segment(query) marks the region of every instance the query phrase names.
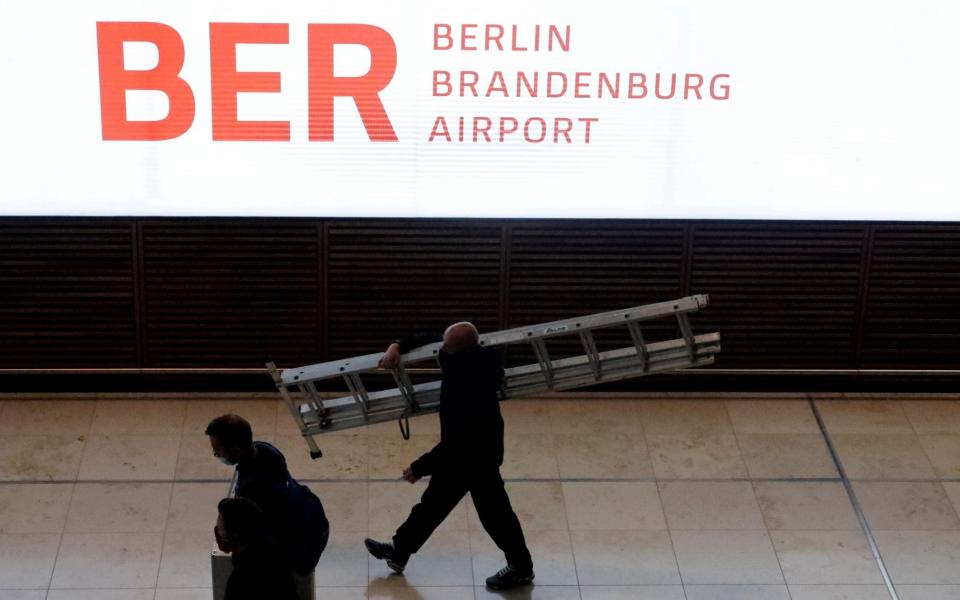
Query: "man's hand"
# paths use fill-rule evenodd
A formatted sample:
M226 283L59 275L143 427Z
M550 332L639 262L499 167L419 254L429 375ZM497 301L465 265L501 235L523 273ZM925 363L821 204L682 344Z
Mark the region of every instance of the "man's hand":
M402 475L403 479L412 484L419 480L421 478L415 474L411 466L407 466L403 471Z
M379 367L385 369L393 369L400 363L400 349L399 344L393 342L388 348L380 360L378 364Z

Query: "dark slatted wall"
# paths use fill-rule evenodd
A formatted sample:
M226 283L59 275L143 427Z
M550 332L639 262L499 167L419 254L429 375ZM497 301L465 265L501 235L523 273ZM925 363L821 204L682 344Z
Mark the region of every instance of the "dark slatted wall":
M268 354L282 364L319 360L319 248L316 225L291 223L206 223L198 222L164 223L145 222L141 225L144 311L143 333L146 365L160 367L262 366Z
M733 368L848 368L854 347L855 315L859 288L864 229L826 224L809 225L733 224L697 225L693 233L691 290L710 294L711 306L692 321L697 328L722 331L722 366Z
M864 368L960 368L960 226L878 226L873 235L861 357Z
M333 222L328 226L327 245L328 292L327 297L329 319L328 356L343 357L381 350L391 338L410 332L442 331L452 321L471 320L482 330L495 330L498 326L498 308L500 300L502 227L475 225L454 222L378 223L362 222Z
M509 262L510 266L508 326L514 327L673 299L682 295L684 226L675 224L634 226L618 224L584 227L579 223L543 224L532 223L512 226ZM643 328L648 342L672 336L675 330L674 322L658 320ZM571 340L547 343L549 351L559 357L581 351L579 345ZM600 348L630 344L624 327L621 335L596 335ZM532 351L515 356L520 360L532 359Z
M94 223L78 221L57 224L22 221L0 224L0 365L7 367L134 367L137 363L137 340L135 319L133 229L131 224L114 222Z
M696 331L720 330L724 339L717 368L856 368L939 369L960 367L960 318L955 304L960 290L960 224L636 221L201 219L18 219L0 220L0 368L259 367L270 354L282 367L379 351L391 337L413 331L438 330L453 320L470 319L485 331L666 300L692 293L710 293L712 305L693 319ZM673 324L666 322L646 329L651 339L674 334Z

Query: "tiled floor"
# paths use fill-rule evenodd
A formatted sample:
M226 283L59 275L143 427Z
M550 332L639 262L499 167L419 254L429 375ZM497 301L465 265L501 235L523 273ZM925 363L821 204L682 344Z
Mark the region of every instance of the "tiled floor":
M318 599L452 600L502 597L559 600L885 600L890 596L805 395L700 395L670 394L510 401L503 406L507 428L507 458L502 471L536 563L536 586L516 594L493 594L482 587L484 578L502 566L502 557L480 526L469 499L456 509L399 578L367 556L361 540L368 535L387 537L402 520L425 487L398 481L400 469L439 438L435 415L414 420L412 440L403 442L394 423L326 435L320 440L325 457L313 462L284 407L271 397L7 398L0 400L0 600L187 600L211 598L209 557L217 500L225 494L231 471L212 458L203 429L211 417L233 411L251 420L258 438L275 442L286 454L293 474L311 485L325 503L333 525L332 540L317 570ZM960 599L960 397L813 395L901 598L905 600Z

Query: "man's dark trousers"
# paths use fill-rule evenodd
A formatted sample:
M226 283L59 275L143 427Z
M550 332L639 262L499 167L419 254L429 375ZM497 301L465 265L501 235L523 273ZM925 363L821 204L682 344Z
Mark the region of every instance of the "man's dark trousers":
M456 473L448 469L443 469L433 475L419 503L414 506L409 517L398 529L393 539L395 550L404 553L415 553L469 491L481 523L494 542L504 553L508 564L520 570L532 569L532 559L527 547L519 521L511 505L498 468L486 467L467 473Z

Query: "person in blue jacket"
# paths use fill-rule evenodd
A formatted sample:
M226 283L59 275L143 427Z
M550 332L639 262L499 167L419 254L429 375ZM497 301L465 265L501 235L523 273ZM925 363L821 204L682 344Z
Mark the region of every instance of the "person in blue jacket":
M283 454L271 444L261 441L254 441L250 424L239 415L227 414L212 420L206 429L214 455L224 464L237 466L236 496L252 500L263 512L268 536L276 545L293 571L300 576L308 576L316 566L329 538L329 523L320 499L306 486L298 483L290 474Z
M459 322L448 327L443 336L409 336L390 345L379 363L382 368L395 368L401 355L416 347L442 340L443 344L438 356L442 372L439 413L441 432L440 443L403 470L403 478L411 484L429 474L431 478L420 502L414 506L408 518L397 530L390 543L367 539L364 544L375 558L385 560L390 568L399 574L403 571L411 554L417 552L436 528L469 491L483 527L506 556L507 565L485 581L493 589L506 589L530 583L534 577L532 560L518 519L511 505L499 469L503 461L504 423L500 412L499 401L504 375L501 356L498 350L481 346L476 328L470 322Z

